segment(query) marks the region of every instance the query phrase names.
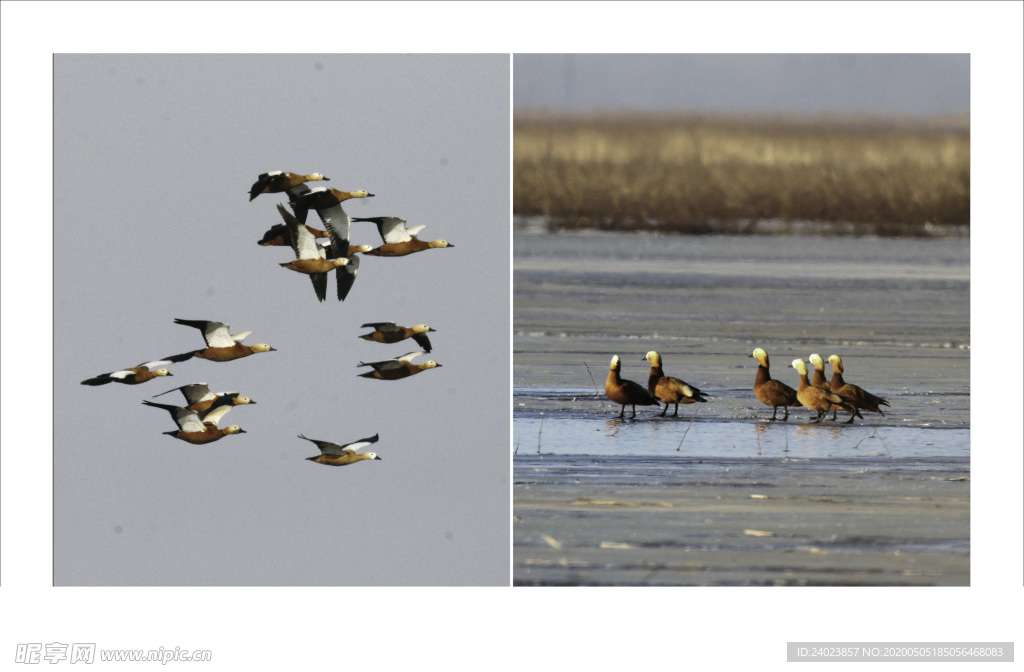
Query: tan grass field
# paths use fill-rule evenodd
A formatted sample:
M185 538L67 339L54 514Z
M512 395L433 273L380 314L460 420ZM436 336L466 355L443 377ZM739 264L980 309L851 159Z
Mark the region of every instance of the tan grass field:
M514 119L513 204L515 215L545 215L551 228L647 229L671 232L753 232L757 221L846 223L845 232L885 235L931 235L939 225L970 225L970 137L967 119L909 120L854 118L786 119L678 116L598 115L572 118L518 113Z

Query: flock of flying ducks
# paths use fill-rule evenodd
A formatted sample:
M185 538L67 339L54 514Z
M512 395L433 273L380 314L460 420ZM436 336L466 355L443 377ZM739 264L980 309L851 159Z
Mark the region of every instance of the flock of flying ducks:
M818 423L832 410L834 421L839 410L850 412L850 417L843 424L851 424L855 416L863 419L860 408L884 415L881 406L891 406L887 401L855 385L845 382L843 363L838 355L829 356L828 362L833 366L832 380L827 382L824 373L824 361L817 353L808 357L814 368L813 380L808 381L806 363L801 359L796 359L789 365L798 372L798 388L794 389L770 376L768 355L762 348L756 348L750 356L759 362L753 388L756 397L763 403L773 408L772 422L776 420L778 407L784 408L783 422L788 419L788 407L803 406L817 412L811 423ZM632 406L632 417L636 418L636 406L666 404L660 415L665 416L670 403L675 405L673 416L677 416L679 404L702 403L707 402L706 395L699 389L677 378L664 375L660 354L651 350L644 359L652 365L646 389L636 382L620 378L621 364L618 355L613 356L605 386L605 394L612 401L623 406L618 417L624 418L625 406Z
M414 236L425 226L405 227L406 220L394 217L349 218L340 203L351 198L366 198L375 196L363 190L347 192L326 188L310 189L305 182L330 179L318 173L307 175L277 171L261 174L249 192L250 202L260 194L286 192L292 212L278 203L278 210L284 223L273 226L258 243L262 246L291 246L296 259L279 265L310 276L318 300L326 300L328 273L335 270L338 301L343 301L351 291L359 266L359 254L378 256L403 256L428 249L453 246L445 240L422 241ZM244 345L240 342L252 331L231 334L229 325L216 321L175 319L174 323L195 328L202 332L206 347L104 374L82 381L82 385L99 386L114 382L133 385L172 375L166 366L195 358L224 362L276 349L267 344ZM179 429L163 433L195 445L211 443L231 434L247 433L237 425L218 428L220 418L237 405L256 404L254 400L237 392L212 393L206 383L192 383L155 395L160 396L178 390L184 395L186 407L143 400L143 405L162 409L170 413ZM423 349L393 359L359 364L373 369L358 376L383 380L398 380L441 365L433 361L413 365L413 359L432 350L427 333L435 330L424 324L406 327L390 322L374 322L361 325L374 330L360 338L380 343L394 343L411 338ZM379 434L343 445L308 438L300 434L299 438L313 442L322 454L305 459L332 466L342 466L363 460L381 460L375 452L356 452L379 441ZM375 223L383 242L379 247L349 244L352 221ZM309 209L316 210L326 230L318 230L305 224ZM318 238L328 238L328 244L319 243Z

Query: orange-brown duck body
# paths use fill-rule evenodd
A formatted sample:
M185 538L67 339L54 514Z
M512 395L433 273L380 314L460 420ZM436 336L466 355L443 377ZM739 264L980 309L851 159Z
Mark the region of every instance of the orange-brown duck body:
M115 382L128 385L136 385L153 379L157 377L173 376L168 369L160 365L172 363L171 359L144 363L137 366L99 375L81 382L82 385L97 386ZM161 367L152 370L151 367Z
M753 389L756 397L763 403L774 408L770 421L775 421L777 417L777 408L784 407L784 414L783 421L788 420L788 407L801 405L798 399L796 390L778 380L772 379L770 375L768 354L762 349L757 347L749 357L756 358L759 366L755 378Z
M818 423L822 420L829 410L846 410L850 412L850 417L844 424L851 424L855 416L856 409L851 402L823 387L817 387L810 384L808 380L806 365L801 359L796 359L790 364L798 372L798 380L797 397L802 405L816 412L816 416L810 423Z
M623 418L626 405L632 406L632 418L636 417L636 405L646 406L651 405L660 406L658 400L650 391L634 381L622 379L620 374L621 368L620 356L616 355L612 358L605 386L605 395L615 403L623 406L618 417Z
M851 400L856 407L878 413L884 417L884 413L879 406L890 406L888 401L864 390L858 386L845 382L843 376L844 370L841 358L837 355L829 356L829 362L833 368L833 374L830 386L831 391Z
M412 327L404 327L392 322L380 322L378 323L364 323L361 328L371 328L375 330L368 334L360 335L360 338L380 343L395 343L412 337L423 349L427 353L431 352L431 345L426 333L437 331L425 324L419 324Z
M644 360L650 363L651 367L648 383L648 391L665 405L661 415L665 416L670 403L675 405L673 417L677 416L679 404L706 403L707 399L701 390L675 377L665 376L662 366L661 355L655 351L649 351Z
M394 359L368 363L360 362L358 366L372 366L373 370L358 376L383 380L394 380L403 379L429 369L438 368L443 365L431 360L420 364L414 364L410 361L424 352L413 352Z
M178 430L163 433L194 445L200 445L214 442L228 435L248 433L237 425L232 425L221 429L216 426L218 419L232 407L224 406L207 413L202 419L200 413L186 408L143 400L143 404L149 406L163 409L169 412L179 426Z
M250 347L237 342L250 332L236 336L229 335L229 324L206 320L186 320L175 317L174 323L200 329L208 346L207 348L164 358L172 362L181 362L194 357L210 361L223 362L230 361L261 352L276 351L276 349L267 344L257 344Z
M316 444L321 449L321 455L306 458L306 460L332 466L343 466L365 460L382 460L375 452L357 453L356 451L363 447L377 442L380 436L376 435L347 444L340 445L325 441L311 439L300 434L299 437Z
M262 193L277 193L290 190L309 181L330 181L328 178L319 173L304 175L283 171L272 171L258 176L257 180L252 186L249 193L250 197L250 202Z

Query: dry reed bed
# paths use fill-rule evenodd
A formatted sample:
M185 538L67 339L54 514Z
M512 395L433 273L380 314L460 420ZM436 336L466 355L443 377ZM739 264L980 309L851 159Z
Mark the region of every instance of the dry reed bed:
M758 220L837 222L850 224L839 231L880 235L927 235L937 225L970 225L969 129L966 122L935 124L857 119L809 120L623 116L568 118L518 115L514 122L513 207L517 215L545 215L553 228L652 229L683 232L754 232Z

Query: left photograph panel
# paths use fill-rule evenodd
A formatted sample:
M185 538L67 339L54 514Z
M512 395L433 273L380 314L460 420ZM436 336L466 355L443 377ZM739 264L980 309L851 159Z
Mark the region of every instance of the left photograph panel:
M510 338L509 55L61 55L53 60L54 356L54 586L506 586L510 584L509 342Z

